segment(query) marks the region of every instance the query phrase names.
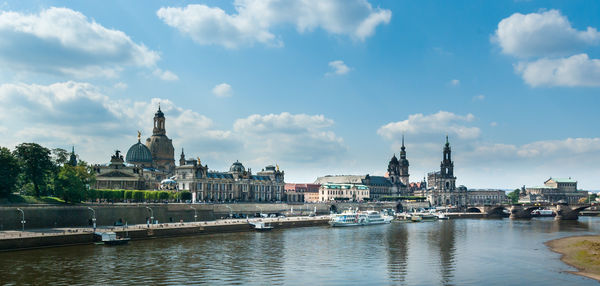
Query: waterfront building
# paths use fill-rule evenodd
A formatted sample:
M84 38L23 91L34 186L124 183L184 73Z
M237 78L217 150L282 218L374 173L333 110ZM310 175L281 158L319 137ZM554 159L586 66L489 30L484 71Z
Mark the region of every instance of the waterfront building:
M320 184L306 184L290 183L286 183L284 189L285 187L285 193L287 202L314 202L318 201L318 195Z
M400 155L400 159L396 158L395 153L388 164L388 171L385 177L389 180L392 188L391 193L395 195L399 195L403 196L409 194L409 187L408 189L409 181L409 162L406 157L406 149L404 143L404 136L402 136L402 143ZM377 193L374 193L374 197L378 196Z
M279 167L270 165L254 175L250 168L246 169L243 164L237 161L231 165L229 171L222 172L210 171L207 165L202 165L200 159L194 160L186 160L183 151L179 162L185 164L175 167L175 174L174 178L177 182L179 191L185 190L192 192L193 201L217 201L221 202L226 201L243 201L262 202L285 201L284 186L284 172L279 170Z
M321 177L318 177L314 183L319 185L330 184L341 184L360 185L364 185L368 187L370 196L369 199L376 200L382 197L387 196L394 196L398 194L394 190L394 186L388 178L383 176L371 176L368 174L366 175L329 175Z
M456 188L456 178L453 173L454 163L451 158L451 148L449 143L448 136L446 136L446 142L443 151L443 157L440 166L440 171L428 173L427 180L428 189L416 191L414 195L426 197L432 206L449 206L464 207L467 202L467 191L466 187Z
M370 198L369 189L366 185L358 184L341 184L327 183L320 186L319 191L319 202L334 201L351 201L358 202L363 201Z
M137 190L158 189L160 181L166 178L167 174L166 172L149 168L145 168L141 165L125 164L124 158L118 149L111 157L110 163L107 165L94 165L92 168L95 174L96 178L94 185L94 189L120 189ZM140 158L132 158L136 160Z
M155 114L154 119L153 132L152 136L146 139L146 147L150 150L152 158L152 167L169 173L173 173L175 167L174 152L174 148L171 139L166 136L166 125L165 127L166 120L164 115L159 105L158 110Z
M506 203L510 201L507 196L505 191L501 190L492 190L489 189L485 190L467 190L467 201L468 205L494 205Z
M545 181L543 186L528 187L522 190L519 197L519 202L526 203L534 203L538 202L553 203L565 202L571 204L575 204L580 202L580 200L585 199L589 194L585 191L581 191L577 190L577 181L570 178L552 178L552 177Z

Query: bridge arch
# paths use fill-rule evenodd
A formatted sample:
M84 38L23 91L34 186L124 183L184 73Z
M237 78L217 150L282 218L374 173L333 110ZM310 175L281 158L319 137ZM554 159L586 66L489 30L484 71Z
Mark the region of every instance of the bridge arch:
M329 209L329 211L334 213L338 213L338 209L336 205L334 204L332 204Z
M399 202L398 203L396 206L396 212L400 213L404 211L404 209L403 205Z
M481 213L481 210L479 208L475 207L471 207L467 209L466 212L471 213Z

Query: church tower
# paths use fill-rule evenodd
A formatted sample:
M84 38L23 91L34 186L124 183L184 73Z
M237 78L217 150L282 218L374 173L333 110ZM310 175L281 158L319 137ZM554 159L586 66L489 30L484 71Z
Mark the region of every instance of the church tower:
M388 175L390 180L392 184L397 184L400 180L399 162L397 158L394 154L388 165Z
M443 151L443 159L440 165L440 176L443 182L441 189L448 190L455 190L455 182L456 178L453 173L453 168L454 166L451 157L451 150L450 145L448 140L448 136L446 136L446 142Z
M185 163L185 157L184 150L182 147L182 150L179 161L179 165L181 166L185 165L186 161Z
M406 186L410 185L409 184L409 162L406 157L406 152L404 142L404 134L402 137L402 145L400 154L399 167L399 173L400 181Z
M175 165L174 154L174 148L172 142L172 140L167 137L165 124L166 122L164 114L161 110L159 104L158 110L155 114L153 132L152 136L146 140L146 145L150 150L153 162L153 167L166 172L170 174L174 172Z

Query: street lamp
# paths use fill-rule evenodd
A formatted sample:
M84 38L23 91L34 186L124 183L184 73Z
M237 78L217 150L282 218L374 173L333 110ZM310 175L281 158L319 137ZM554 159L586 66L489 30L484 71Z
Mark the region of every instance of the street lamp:
M21 221L22 227L22 231L24 231L24 227L26 222L25 219L24 212L21 208L17 208L17 211L20 211L22 215L22 219Z
M189 207L192 208L194 211L194 222L198 221L197 220L197 212L196 208L195 208L192 206Z
M230 218L232 218L232 208L227 205L224 206L226 207L230 210L229 217Z
M146 207L146 209L148 209L150 211L151 215L150 220L153 225L154 223L153 211L150 207Z
M92 216L93 227L93 231L96 232L96 215L95 210L90 207L87 207L88 209L92 211L93 217Z

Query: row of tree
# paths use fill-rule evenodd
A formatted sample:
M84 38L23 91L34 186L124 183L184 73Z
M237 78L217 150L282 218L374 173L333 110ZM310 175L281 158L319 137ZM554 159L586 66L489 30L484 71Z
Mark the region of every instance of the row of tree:
M107 202L153 202L176 201L186 201L192 199L192 194L187 191L180 192L162 191L125 190L121 190L103 189L99 190L91 189L84 193L85 197L81 197L81 201L100 202L98 201Z
M22 143L13 150L0 146L0 197L6 197L15 192L26 195L39 196L53 196L61 198L67 202L79 202L83 195L94 181L94 174L85 161L70 160L70 154L66 150L58 148L52 150L35 143Z

